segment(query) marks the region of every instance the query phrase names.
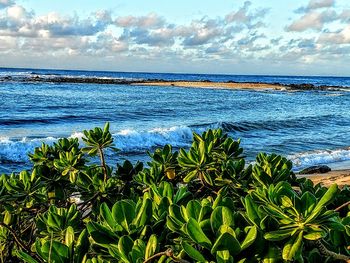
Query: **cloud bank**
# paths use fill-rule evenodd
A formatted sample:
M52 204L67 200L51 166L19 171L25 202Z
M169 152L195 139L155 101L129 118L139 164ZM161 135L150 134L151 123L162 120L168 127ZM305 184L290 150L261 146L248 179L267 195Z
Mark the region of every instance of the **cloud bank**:
M0 55L12 60L9 66L28 66L29 61L39 67L41 61L43 67L65 65L76 67L90 65L91 69L104 67L109 70L136 70L163 71L172 70L177 63L181 63L186 71L217 71L229 66L233 69L249 69L249 63L255 72L263 65L269 64L272 74L282 65L298 66L301 70L317 63L322 66L342 55L342 63L349 60L349 53L343 54L350 49L350 8L337 8L335 0L312 0L304 6L300 6L295 10L292 20L280 25L280 32L271 32L271 8L263 7L256 2L246 1L218 17L203 16L181 23L177 23L158 13L152 12L141 15L117 15L107 10L97 10L84 17L74 15L64 15L54 12L39 15L33 10L29 10L11 0L0 0ZM3 61L0 66L8 66ZM145 60L151 68L145 66ZM203 67L203 62L207 63L207 67Z

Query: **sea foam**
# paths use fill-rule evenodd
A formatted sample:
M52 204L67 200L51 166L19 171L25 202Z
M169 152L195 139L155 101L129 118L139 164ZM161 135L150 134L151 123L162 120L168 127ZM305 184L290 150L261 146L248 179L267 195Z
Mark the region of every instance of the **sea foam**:
M115 146L125 153L132 152L144 152L151 148L164 146L166 144L171 144L175 147L185 147L189 145L192 139L192 128L185 126L176 126L168 128L156 128L146 131L139 131L132 129L124 129L112 134L115 142ZM24 137L19 140L13 140L7 137L0 137L0 162L28 162L28 153L33 152L35 147L39 147L42 142L46 143L50 145L54 142L58 140L58 138L50 137L29 139ZM79 132L75 132L68 137L74 138L78 138L83 145L82 139L83 133ZM196 131L199 132L205 129L197 128Z
M174 148L189 147L192 140L192 132L200 133L209 128L229 128L223 123L213 123L199 126L189 126L159 127L148 130L124 129L113 133L113 137L115 142L115 146L121 150L124 154L133 153L145 153L146 151L156 147L161 147L167 144L171 144ZM41 138L28 138L24 137L18 140L14 140L7 137L0 137L0 163L5 162L24 163L28 162L28 153L33 152L35 147L39 147L42 142L52 145L58 138L51 137ZM320 150L297 153L292 155L286 156L293 162L295 169L301 169L308 166L320 164L326 164L350 160L350 147L330 150ZM78 138L83 146L82 136L84 136L82 132L75 132L70 135L71 138Z
M309 166L321 164L328 164L338 162L346 161L350 160L350 147L338 149L330 150L321 150L311 151L299 153L293 155L289 155L288 157L293 163L296 168L300 168L301 169Z

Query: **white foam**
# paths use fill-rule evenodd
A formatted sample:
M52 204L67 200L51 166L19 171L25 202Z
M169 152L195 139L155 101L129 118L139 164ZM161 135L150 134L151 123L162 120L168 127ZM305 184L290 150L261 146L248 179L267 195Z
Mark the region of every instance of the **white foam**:
M57 138L51 137L44 138L30 139L24 137L20 140L16 140L16 141L11 140L8 138L0 138L0 161L5 160L15 162L24 162L28 161L28 156L26 155L30 152L33 152L34 148L40 146L42 142L46 143L51 144L57 140Z
M177 127L165 128L156 128L146 131L139 131L131 129L127 129L121 130L113 134L116 147L125 152L145 151L153 147L163 146L166 144L171 144L175 147L183 147L189 145L192 139L192 128L185 126L175 126ZM0 137L0 161L3 160L15 162L28 162L28 153L33 152L35 147L39 147L42 142L52 145L58 138L51 137L28 139L26 136L18 140L13 140L7 137ZM80 132L75 132L68 137L73 138L78 138L83 145L81 138L85 135Z
M70 138L79 138L77 139L81 140L81 138L85 135L81 132L75 132L68 137Z
M345 161L350 160L350 147L346 148L331 150L319 150L307 152L300 153L288 156L287 158L289 158L293 163L295 167L300 168L301 168L314 165L322 164L326 164Z
M205 126L193 128L186 126L176 126L168 128L154 128L146 131L131 129L124 129L113 133L114 140L116 147L125 152L144 152L153 147L160 147L166 144L170 144L175 147L184 147L189 146L192 140L192 131L200 133L209 128L215 128L221 124L210 124ZM34 147L39 147L43 141L50 145L59 139L54 137L38 138L28 138L24 137L18 140L13 140L7 137L0 137L0 161L27 162L28 158L27 154L34 151ZM296 169L301 169L308 166L320 164L328 164L350 160L350 147L345 148L330 150L319 150L299 153L287 156L293 163ZM83 146L83 143L81 139L84 135L80 132L74 132L70 137L79 139Z
M116 147L124 151L135 151L148 149L152 147L161 146L167 144L171 144L176 147L181 147L185 146L189 144L192 138L192 131L190 127L184 126L175 126L177 127L165 128L155 128L148 131L138 131L130 129L125 129L113 134L115 138Z

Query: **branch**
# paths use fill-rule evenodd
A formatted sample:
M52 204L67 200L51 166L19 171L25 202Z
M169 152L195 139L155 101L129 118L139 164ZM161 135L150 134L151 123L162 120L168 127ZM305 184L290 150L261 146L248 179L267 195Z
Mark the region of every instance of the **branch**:
M321 239L317 239L319 240L315 240L314 243L322 255L331 257L332 258L338 261L343 261L349 263L350 263L350 257L349 257L345 255L339 254L329 250L325 247L321 241Z
M40 262L44 262L41 259L31 252L30 248L27 247L20 239L17 235L15 231L12 228L5 224L1 222L0 221L0 226L1 226L7 229L12 235L15 241L21 249L25 250L24 251L32 256Z
M350 201L349 201L345 203L333 210L336 212L337 212L343 208L349 205L350 203Z
M1 226L7 229L12 235L17 244L24 250L29 253L30 253L30 249L20 240L16 233L12 228L5 224L1 222L0 221L0 226Z
M103 149L99 147L98 149L100 157L101 165L103 170L104 176L104 182L106 183L108 175L106 166L104 154Z

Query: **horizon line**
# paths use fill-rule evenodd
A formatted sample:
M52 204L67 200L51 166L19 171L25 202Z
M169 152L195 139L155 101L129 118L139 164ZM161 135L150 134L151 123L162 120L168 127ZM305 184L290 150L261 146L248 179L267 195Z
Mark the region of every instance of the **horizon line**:
M149 74L163 74L186 75L206 75L229 76L263 76L290 77L305 77L336 78L350 78L350 75L346 76L340 75L302 75L268 74L246 74L224 73L205 73L183 72L159 72L137 71L127 71L107 70L103 70L81 69L77 69L55 68L43 68L35 67L31 68L25 67L12 67L0 66L0 69L4 69L25 70L37 70L60 71L74 71L91 72L95 72L118 73L126 73Z

